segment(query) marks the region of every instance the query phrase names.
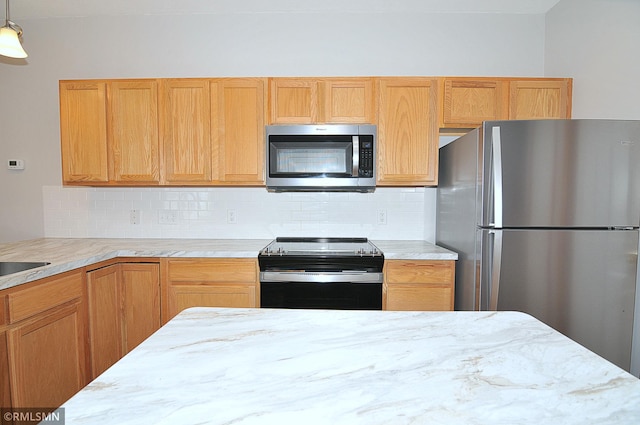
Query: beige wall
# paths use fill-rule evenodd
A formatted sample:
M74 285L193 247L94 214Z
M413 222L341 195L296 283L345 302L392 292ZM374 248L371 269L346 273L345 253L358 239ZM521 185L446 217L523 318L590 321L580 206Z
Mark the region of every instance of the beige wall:
M539 75L543 73L544 16L475 14L377 13L221 13L169 16L138 16L50 19L37 19L18 22L25 28L24 44L30 55L26 62L0 58L0 242L44 236L42 186L61 184L57 84L60 79L85 78L316 75ZM7 171L5 164L8 158L24 159L27 167L24 171ZM426 208L433 208L431 195ZM512 43L503 43L507 35Z
M567 75L574 78L573 117L581 118L640 119L640 77L640 0L562 0L547 13L546 22L545 71L546 76Z

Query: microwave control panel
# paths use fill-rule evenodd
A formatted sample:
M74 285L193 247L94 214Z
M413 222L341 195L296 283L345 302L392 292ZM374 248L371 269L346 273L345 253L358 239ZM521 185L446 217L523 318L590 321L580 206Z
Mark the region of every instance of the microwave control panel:
M374 158L373 139L372 137L361 136L359 155L359 164L358 177L373 177Z

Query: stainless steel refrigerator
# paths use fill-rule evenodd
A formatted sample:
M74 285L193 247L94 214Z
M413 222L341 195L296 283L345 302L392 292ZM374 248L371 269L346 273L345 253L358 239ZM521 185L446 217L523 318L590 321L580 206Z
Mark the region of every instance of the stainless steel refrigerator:
M455 310L510 310L528 313L636 376L640 376L640 276L638 259L640 215L640 121L590 120L534 120L530 121L492 121L440 148L437 204L436 243L460 254L456 269Z

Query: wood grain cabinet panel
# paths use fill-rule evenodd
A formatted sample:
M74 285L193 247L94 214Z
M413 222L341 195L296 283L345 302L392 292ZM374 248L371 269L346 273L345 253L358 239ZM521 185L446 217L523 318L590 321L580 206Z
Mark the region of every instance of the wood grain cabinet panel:
M506 118L506 113L508 97L507 96L506 82L502 80L475 78L445 78L442 85L443 97L442 120L439 127L448 128L474 128L481 125L483 121L492 120L498 120Z
M108 129L110 130L109 141L111 160L111 180L118 183L139 183L158 184L160 180L159 134L158 125L158 84L154 79L143 81L112 81L108 85L109 123Z
M375 87L373 78L361 78L329 78L321 80L319 88L320 90L319 100L321 104L320 113L320 121L324 123L375 123L376 109L375 93L374 89Z
M0 334L0 407L6 409L11 409L12 406L11 397L9 364L7 340L5 331L1 331ZM1 422L5 423L6 421Z
M446 311L453 310L454 304L455 267L455 261L405 260L386 260L384 267L384 288L383 309L390 310L407 310Z
M271 78L270 83L270 112L269 123L274 124L302 124L325 123L375 123L375 91L374 79L369 77L332 77L322 78L315 77L311 78Z
M11 397L13 407L58 407L88 383L87 324L87 316L84 287L84 272L76 271L36 282L27 289L12 290L9 299L13 298L16 302L9 306L10 316L14 319L20 317L24 319L14 323L7 331L8 355L11 380ZM27 314L22 302L30 298L36 307ZM59 284L58 289L62 292L69 290L74 296L70 299L60 295L60 291L51 289ZM42 311L43 301L50 295L54 295L46 310ZM39 293L40 286L44 286L46 291ZM18 315L18 311L26 313Z
M270 102L270 118L269 122L272 124L305 124L318 122L319 117L318 112L318 80L310 78L272 78L270 81L270 88L269 92Z
M159 168L159 150L157 96L157 80L97 80L93 81L60 81L60 115L63 174L63 182L67 184L82 184L101 185L158 184L160 179Z
M211 111L213 166L214 179L223 184L238 185L264 185L265 115L266 79L252 78L244 79L224 79L211 81Z
M571 100L572 94L572 79L528 79L526 80L512 80L509 84L509 110L508 119L514 120L525 119L546 119L550 118L563 119L571 118L571 112L572 104Z
M437 79L410 77L406 78L379 78L378 99L378 185L395 186L428 186L437 184L438 129L437 124Z
M257 259L215 258L203 258L201 259L168 259L163 262L164 275L163 284L163 310L162 319L164 324L181 311L191 307L259 307L259 291Z
M61 81L59 85L60 107L60 121L63 182L74 184L88 184L107 183L109 179L108 168L106 82L87 82Z
M168 79L162 81L161 87L160 106L161 114L160 118L162 138L163 156L164 183L168 185L188 185L209 183L212 179L212 161L210 131L210 85L208 79Z
M92 368L92 378L96 377L138 345L160 327L160 289L159 264L149 263L121 263L104 267L87 273L89 308L90 338Z

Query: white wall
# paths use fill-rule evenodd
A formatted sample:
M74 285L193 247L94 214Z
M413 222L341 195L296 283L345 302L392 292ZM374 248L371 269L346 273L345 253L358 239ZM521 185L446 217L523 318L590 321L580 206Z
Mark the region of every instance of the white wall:
M44 210L43 196L49 202L51 193L58 193L61 200L74 199L79 190L87 197L108 195L108 189L61 189L58 108L58 79L161 77L376 75L496 75L538 76L544 73L545 15L398 13L351 13L226 13L172 16L140 16L40 19L20 21L25 33L24 44L30 56L25 61L0 58L0 242L64 234L72 227L79 207L87 209L79 214L89 216L71 236L98 236L100 227L91 218L99 203L82 207L72 204ZM434 239L434 189L419 190L424 196L418 206L397 201L407 194L404 189L386 189L358 199L371 208L389 210L386 234L402 239ZM259 197L268 211L281 210L274 223L274 215L256 215L250 228L238 223L233 231L247 236L255 229L274 229L271 233L285 231L281 222L295 213L284 206L301 207L299 202L287 203L277 194L260 193ZM317 231L344 233L343 216L328 214L326 199L332 207L345 205L340 194L325 194L303 201ZM189 232L200 237L215 237L228 231L215 228L221 218L215 209L205 226L190 221ZM371 237L381 230L374 215L366 211L361 235ZM253 189L228 189L223 196L224 203L254 195ZM103 213L110 228L117 229L123 220L123 212L107 208ZM8 171L5 163L8 158L25 159L25 171ZM155 189L131 189L141 198L156 196ZM162 229L143 233L149 237L161 236L172 231ZM360 203L354 203L347 211L353 215L359 211ZM425 213L420 217L413 213L416 209ZM148 228L159 229L148 222Z
M574 78L573 103L573 118L582 118L640 119L640 0L562 0L547 13L546 26L545 76L570 76Z

